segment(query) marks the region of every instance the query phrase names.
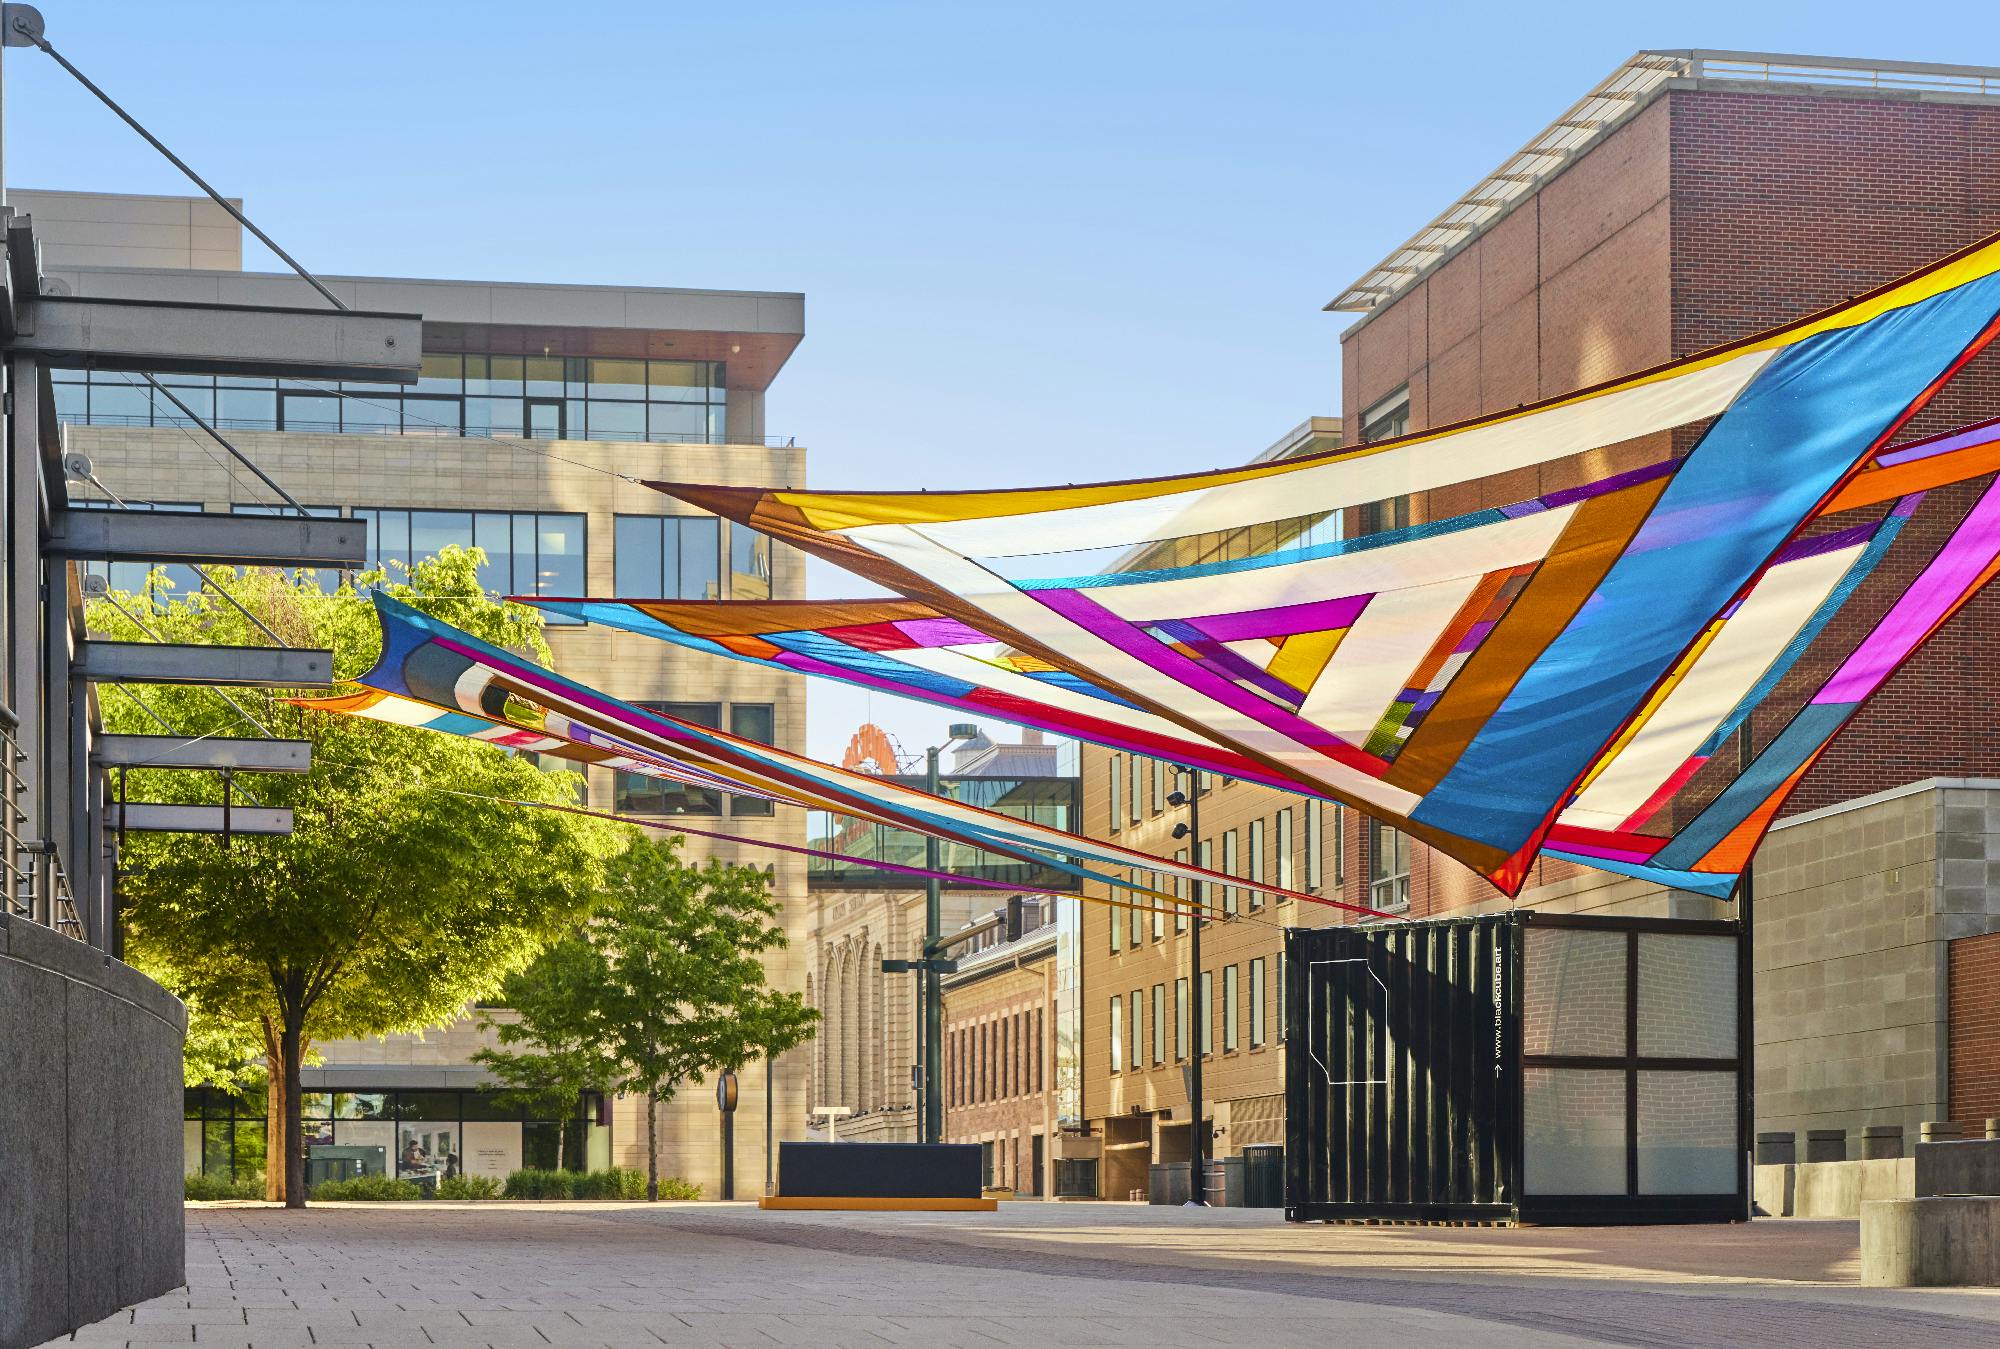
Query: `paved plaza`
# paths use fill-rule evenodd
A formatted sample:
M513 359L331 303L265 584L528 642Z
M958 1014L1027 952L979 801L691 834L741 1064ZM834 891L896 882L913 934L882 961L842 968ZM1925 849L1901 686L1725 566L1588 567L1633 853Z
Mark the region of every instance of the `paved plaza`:
M1747 1227L1499 1230L1289 1226L1268 1210L1187 1211L1127 1205L1014 1203L981 1215L766 1214L746 1205L427 1205L317 1206L302 1214L254 1204L188 1209L188 1288L76 1333L78 1345L192 1344L280 1349L311 1345L924 1345L1298 1345L1418 1343L1470 1348L1493 1345L1967 1346L2000 1344L2000 1292L1858 1288L1855 1223L1763 1220Z

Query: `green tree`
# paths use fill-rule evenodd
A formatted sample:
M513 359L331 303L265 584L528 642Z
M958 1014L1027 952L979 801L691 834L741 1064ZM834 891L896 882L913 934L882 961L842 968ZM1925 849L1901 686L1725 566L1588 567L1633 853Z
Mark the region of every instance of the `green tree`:
M563 1168L568 1126L577 1113L579 1097L587 1091L604 1089L617 1078L617 1069L608 1052L601 1005L609 974L602 951L581 935L570 935L548 946L527 969L508 977L500 998L516 1019L482 1018L502 1046L526 1045L527 1049L483 1048L470 1056L506 1085L501 1099L524 1107L531 1118L555 1118L557 1168Z
M738 1069L753 1056L781 1053L808 1038L818 1017L799 995L769 988L762 956L787 944L765 871L712 859L698 868L680 858L681 837L636 841L607 865L606 905L588 931L604 962L603 1019L624 1091L645 1095L649 1201L659 1195L657 1111L683 1083L720 1069Z
M294 833L274 839L131 835L124 855L123 916L129 949L208 1019L262 1041L271 1081L272 1189L297 1208L306 1198L300 1126L300 1070L313 1042L446 1024L588 914L616 831L586 818L506 804L504 799L573 802L576 780L477 741L292 707L280 691L220 693L202 688L150 687L104 691L107 730L196 736L267 733L311 741L313 768L303 775L265 775L227 785L217 774L134 770L126 787L133 799L213 803L224 793L294 811ZM312 576L216 568L213 581L290 646L331 648L336 678L350 678L374 663L381 637L363 586L387 583L379 571L323 591ZM481 553L450 549L407 570L407 582L384 587L483 639L549 658L536 612L490 600L477 584ZM271 638L240 611L205 590L181 597L116 596L91 606L92 630L119 639L268 646Z

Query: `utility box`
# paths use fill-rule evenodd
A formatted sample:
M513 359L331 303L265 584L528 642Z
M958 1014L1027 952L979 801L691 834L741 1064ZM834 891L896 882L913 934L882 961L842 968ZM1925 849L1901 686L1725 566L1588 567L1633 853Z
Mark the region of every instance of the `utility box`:
M1284 1208L1284 1150L1280 1144L1245 1145L1242 1149L1244 1206L1256 1208Z
M1748 1025L1737 923L1590 917L1519 911L1470 917L1287 931L1285 972L1287 1077L1286 1207L1288 1219L1603 1224L1731 1221L1748 1217L1746 1177L1752 1141L1742 1091Z

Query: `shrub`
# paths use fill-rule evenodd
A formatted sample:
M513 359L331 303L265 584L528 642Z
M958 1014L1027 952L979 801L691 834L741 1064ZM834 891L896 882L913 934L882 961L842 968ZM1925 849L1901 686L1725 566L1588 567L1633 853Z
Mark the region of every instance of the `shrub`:
M661 1200L696 1201L702 1199L702 1191L698 1185L678 1177L662 1177L659 1183L659 1196ZM642 1173L632 1172L637 1181L636 1193L627 1197L636 1198L645 1198L645 1179Z
M580 1200L637 1200L645 1197L645 1177L643 1173L631 1168L613 1168L575 1176L573 1197ZM666 1193L668 1181L662 1180L662 1194ZM672 1184L681 1185L686 1183L675 1180Z
M569 1199L572 1193L572 1178L570 1173L558 1170L526 1168L512 1172L506 1179L504 1191L505 1198L534 1200L551 1199Z
M224 1176L195 1173L184 1176L184 1196L187 1201L260 1200L266 1196L262 1177L248 1177L232 1180Z
M384 1175L366 1174L349 1179L324 1181L313 1187L309 1197L314 1201L358 1201L371 1202L420 1200L424 1197L422 1188L413 1182L394 1179Z
M462 1174L440 1179L437 1185L436 1197L445 1200L487 1200L501 1197L503 1185L501 1181L491 1176Z

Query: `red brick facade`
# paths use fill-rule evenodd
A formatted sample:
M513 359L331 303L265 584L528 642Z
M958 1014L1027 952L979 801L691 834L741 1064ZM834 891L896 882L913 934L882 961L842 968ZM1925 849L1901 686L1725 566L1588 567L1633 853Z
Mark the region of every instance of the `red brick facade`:
M1343 335L1344 417L1358 431L1367 408L1408 384L1411 430L1510 408L1731 340L1837 303L2000 229L2000 107L1850 95L1744 92L1697 88L1667 92L1402 295ZM2000 596L1989 591L1960 614L1831 746L1787 809L1793 814L1927 777L2000 775L2000 668L1988 655L2000 645ZM1934 492L1870 586L1882 595L1905 582L1968 506L1976 488ZM1913 436L2000 414L2000 353L1978 358L1906 433ZM1580 468L1562 465L1523 471L1412 502L1413 521L1517 499L1571 482ZM1417 847L1411 869L1412 911L1429 914L1494 896L1492 889L1454 864ZM1581 472L1613 471L1656 458L1664 442L1651 438L1596 454ZM1811 680L1866 628L1850 620L1793 679ZM1350 874L1366 875L1365 832L1350 811ZM1561 863L1541 865L1530 886L1569 874ZM1675 432L1677 448L1693 443L1699 427ZM1760 741L1778 728L1776 715L1756 725ZM1864 590L1854 612L1880 612Z
M1986 1118L2000 1118L2000 932L1954 940L1949 943L1948 978L1948 1095L1950 1116L1964 1127L1967 1137L1981 1137Z

